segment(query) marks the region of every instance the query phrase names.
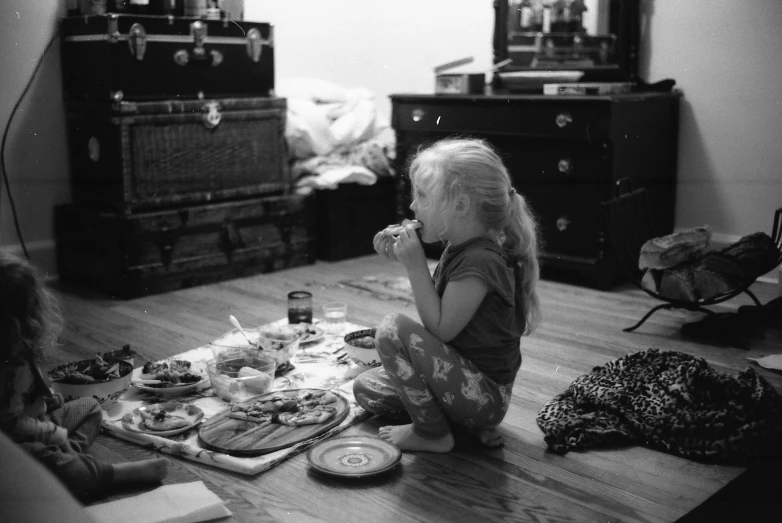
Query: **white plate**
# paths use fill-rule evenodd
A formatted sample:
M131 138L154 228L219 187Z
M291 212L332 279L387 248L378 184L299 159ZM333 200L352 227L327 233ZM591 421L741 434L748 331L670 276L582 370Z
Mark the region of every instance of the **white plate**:
M167 402L164 403L146 406L135 409L130 413L124 415L122 419L122 424L127 430L164 437L182 433L191 429L201 422L204 416L203 412L198 406L176 402ZM174 416L178 416L183 418L188 422L187 426L169 430L162 431L149 429L144 423L143 413L154 415L160 414L161 410Z
M316 342L321 340L324 336L324 330L320 327L309 325L302 335L300 339L300 344L307 344ZM313 333L307 332L311 330L315 332Z
M394 468L399 462L402 454L400 449L394 445L376 437L362 436L345 436L326 439L314 446L307 452L307 457L312 467L323 473L340 477L364 477L382 473Z
M198 368L196 363L191 362L191 373L201 375L202 379L198 382L173 386L165 388L157 387L133 382L141 379L142 371L142 367L134 369L132 375L131 386L143 392L153 394L159 397L173 397L183 395L193 391L210 379L205 369Z

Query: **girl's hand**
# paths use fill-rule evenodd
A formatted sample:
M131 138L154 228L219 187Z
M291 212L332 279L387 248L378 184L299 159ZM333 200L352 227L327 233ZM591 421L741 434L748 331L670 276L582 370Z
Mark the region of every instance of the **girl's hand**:
M396 238L393 247L393 252L396 258L407 268L423 265L426 266L426 257L422 246L414 229L410 227L406 227Z
M383 233L385 231L379 231L375 236L373 240L373 245L376 252L385 259L392 261L399 261L393 250L394 238Z

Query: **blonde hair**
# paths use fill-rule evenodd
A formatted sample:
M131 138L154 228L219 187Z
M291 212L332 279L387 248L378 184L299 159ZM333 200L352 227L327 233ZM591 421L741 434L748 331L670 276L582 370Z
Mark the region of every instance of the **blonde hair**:
M454 212L454 204L461 195L468 197L479 221L521 268L523 273L520 284L521 303L526 322L525 334L530 334L540 322L540 306L536 286L540 276L538 228L537 221L525 198L512 187L510 175L501 159L490 144L483 140L464 138L449 138L437 142L419 151L410 164L410 176L413 186L420 186L433 195L428 202L439 215L444 217L442 224L448 223L450 214Z
M26 261L0 249L0 356L5 359L14 359L18 357L26 359L32 357L39 362L43 360L48 349L54 347L61 328L61 318L56 300L46 288L33 266Z

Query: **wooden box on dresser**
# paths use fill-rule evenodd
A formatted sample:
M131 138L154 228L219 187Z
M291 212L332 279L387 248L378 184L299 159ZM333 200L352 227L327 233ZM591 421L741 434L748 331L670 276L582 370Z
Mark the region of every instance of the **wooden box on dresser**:
M609 246L600 204L611 197L618 179L629 177L634 187L645 187L649 194L655 228L662 234L673 230L677 157L679 93L631 93L614 95L560 96L530 95L392 95L392 124L397 136L397 168L400 173L397 191L397 211L399 218L409 216L409 177L406 170L409 159L421 145L452 136L484 138L498 150L510 172L514 187L525 196L539 220L543 245L543 275L575 274L580 280L604 289L622 277Z

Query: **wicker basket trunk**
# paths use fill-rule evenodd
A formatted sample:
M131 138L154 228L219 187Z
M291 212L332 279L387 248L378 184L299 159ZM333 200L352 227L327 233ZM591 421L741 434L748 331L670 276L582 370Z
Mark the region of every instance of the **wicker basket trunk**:
M214 201L222 201L286 192L291 185L284 138L286 102L283 98L239 98L235 99L100 103L71 103L68 107L69 142L74 200L78 203L99 203L128 214L140 211Z

